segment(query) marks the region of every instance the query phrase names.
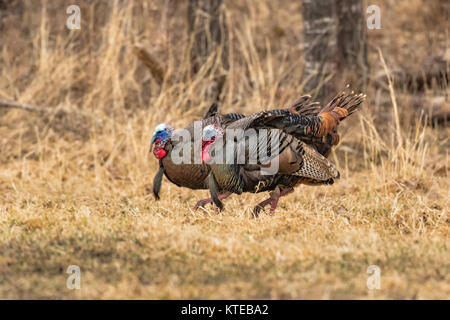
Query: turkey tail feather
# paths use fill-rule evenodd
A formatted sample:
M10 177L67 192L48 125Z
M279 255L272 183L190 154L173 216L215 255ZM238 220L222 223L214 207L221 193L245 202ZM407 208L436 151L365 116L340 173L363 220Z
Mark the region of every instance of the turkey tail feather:
M307 145L305 143L301 142L298 147L303 159L303 165L299 170L295 172L295 175L314 179L316 180L327 181L331 179L336 179L340 178L340 173L332 163L320 154L315 150Z
M304 95L294 101L285 107L293 114L312 115L317 115L320 109L319 107L319 103L317 102L309 102L312 96L308 95Z
M321 119L317 130L318 136L323 136L331 132L339 123L341 121L356 111L361 104L365 99L365 95L361 94L354 94L354 92L349 93L344 90L331 100L329 104L322 109L318 115Z
M209 109L203 118L204 119L206 119L212 117L216 115L218 110L218 106L217 103L213 103L210 107Z

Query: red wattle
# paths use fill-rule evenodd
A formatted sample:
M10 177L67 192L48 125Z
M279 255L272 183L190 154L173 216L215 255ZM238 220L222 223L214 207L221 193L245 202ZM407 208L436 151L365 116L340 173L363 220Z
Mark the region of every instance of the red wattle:
M167 153L164 149L158 149L155 154L155 155L157 159L161 159L165 157Z
M204 143L204 145L202 149L202 154L201 154L203 163L204 162L207 162L211 160L211 158L209 152L211 145L212 141L207 141L209 142Z

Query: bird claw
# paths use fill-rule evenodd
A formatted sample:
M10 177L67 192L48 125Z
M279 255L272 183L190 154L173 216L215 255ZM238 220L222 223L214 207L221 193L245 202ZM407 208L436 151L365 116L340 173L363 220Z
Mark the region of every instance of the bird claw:
M263 210L263 207L259 206L261 205L256 205L253 210L252 213L253 213L253 217L256 218L258 217L261 210Z
M254 207L253 211L253 215L256 219L261 211L262 209L263 211L265 207L270 204L271 206L269 214L272 215L273 215L275 210L277 206L279 197L275 198L270 198L264 201L263 201Z
M252 212L254 217L257 218L262 210L264 210L264 207L267 206L268 203L264 203L264 201L260 203L254 207L253 212Z
M211 202L210 201L204 200L199 200L194 207L193 209L195 212L198 208L203 207L207 204Z
M198 201L194 207L193 210L195 211L200 207L205 207L203 206L210 203L214 203L213 202L212 198L206 198L208 199L203 199ZM221 194L220 193L218 197L220 201L230 196L232 194L229 192ZM219 212L223 211L223 205L222 205L218 207L219 211Z

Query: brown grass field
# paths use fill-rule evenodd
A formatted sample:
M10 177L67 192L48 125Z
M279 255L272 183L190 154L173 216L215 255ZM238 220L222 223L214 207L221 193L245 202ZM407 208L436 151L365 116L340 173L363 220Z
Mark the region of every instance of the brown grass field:
M274 215L263 214L255 220L250 211L267 194L234 195L225 201L225 210L219 214L211 207L194 212L192 208L197 200L209 194L176 187L164 179L160 202L155 201L150 191L158 161L147 151L154 127L163 121L178 129L201 117L212 102L205 98L210 80L202 71L191 79L187 54L189 39L185 25L185 5L178 6L175 12L167 10L166 1L13 1L10 10L0 20L0 98L41 106L49 111L46 115L15 109L0 108L0 298L5 299L254 299L450 299L449 125L423 125L425 116L414 111L400 89L380 90L371 81L362 110L341 124L341 142L329 158L340 168L342 178L333 185L320 187L301 186L283 199ZM294 1L224 1L231 61L220 107L222 112L251 112L283 106L303 93L301 79L303 61L301 4ZM441 11L446 1L404 0L375 1L382 9L382 30L368 30L370 73L389 72L399 66L417 70L420 61L450 44L449 25ZM161 87L134 54L133 43L142 43L164 63L166 79ZM82 15L81 31L66 29L66 6L79 3ZM369 290L366 285L368 266L377 264L381 271L381 290ZM81 290L69 290L66 286L68 265L81 267ZM431 86L424 94L432 97L437 89ZM221 65L212 58L208 62L221 70Z

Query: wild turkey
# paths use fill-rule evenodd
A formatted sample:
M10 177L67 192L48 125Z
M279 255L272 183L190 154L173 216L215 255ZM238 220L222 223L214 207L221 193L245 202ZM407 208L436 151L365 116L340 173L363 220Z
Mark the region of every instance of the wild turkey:
M158 201L162 182L163 174L171 182L178 186L193 189L208 189L210 184L209 167L202 162L200 158L201 150L201 137L198 137L198 141L194 140L195 136L195 125L193 122L183 130L174 130L169 124L160 124L155 128L150 145L150 150L159 161L159 168L154 178L153 185L153 194ZM238 120L247 118L244 115L232 113L222 115L217 113L217 105L213 104L201 121L200 136L202 128L208 125L213 124L219 125L226 128L229 124ZM264 126L267 121L282 117L281 114L261 112L252 116L246 121L256 127ZM177 147L181 150L190 150L187 161L175 162L171 152ZM190 139L185 141L179 138L182 133L187 133ZM195 144L198 142L198 161L196 161L195 153L196 149ZM188 144L187 148L183 148L183 144Z
M159 168L154 178L153 187L154 196L158 200L162 182L163 174L175 185L186 187L192 189L210 189L213 182L212 176L208 176L211 168L203 163L195 163L195 158L194 123L185 128L189 132L191 139L185 142L173 141L172 137L177 134L170 125L164 124L158 125L155 130L150 145L150 149L159 161ZM334 111L325 110L319 115L313 114L313 110L317 109L317 103L307 103L309 98L305 96L300 99L291 105L289 109L284 109L265 111L246 117L243 115L235 113L231 113L223 115L217 113L217 105L213 104L208 111L201 123L203 128L211 124L215 124L222 128L226 128L231 124L246 118L245 123L254 127L260 127L282 128L293 131L295 127L301 137L301 132L307 133L306 137L308 138L312 135L320 136L327 133L323 128L333 128L339 120L339 115ZM171 153L174 147L180 143L186 143L190 144L191 155L190 156L190 163L181 163L177 164L173 162ZM204 204L213 201L210 199L201 200L196 204L195 209ZM223 195L218 198L224 198L228 195Z
M160 199L159 195L161 187L163 175L171 182L176 185L193 189L208 189L207 181L206 179L209 173L209 168L203 163L195 163L194 152L194 122L185 128L190 133L191 141L174 141L173 135L178 133L169 124L158 124L154 131L150 145L150 150L159 161L159 168L153 180L153 193L156 200ZM201 122L202 128L213 123L221 123L221 125L226 126L230 123L239 119L244 118L244 115L233 113L223 115L217 114L217 105L213 104L205 115ZM175 164L171 155L173 148L181 143L189 143L191 151L190 159L190 163L183 163Z
M318 104L308 104L309 96L304 96L293 106L287 110L273 110L272 113L285 115L266 124L282 130L274 130L273 137L269 136L266 141L272 138L279 138L278 150L272 156L271 161L275 160L279 161L279 171L273 175L263 175L262 171L267 163L250 164L246 162L263 147L259 142L245 149L246 164L239 164L235 162L226 164L210 163L209 167L214 177L210 182L210 188L211 198L199 201L200 205L213 202L221 209L222 205L221 200L233 193L271 191L270 198L257 205L254 209L254 214L258 216L260 209L271 203L271 213L275 210L280 197L292 192L294 187L299 183L316 185L321 184L331 184L339 177L339 173L332 163L326 159L332 147L338 143L339 139L336 130L337 124L355 111L366 97L362 95L348 94L344 91L335 97L326 107L319 111ZM209 151L217 138L223 135L222 130L215 125L205 127L202 154L206 154L203 158L210 159ZM228 129L236 128L245 129L253 128L247 122L248 118L237 120L229 125ZM234 150L235 158L238 152ZM305 116L303 112L310 115Z

